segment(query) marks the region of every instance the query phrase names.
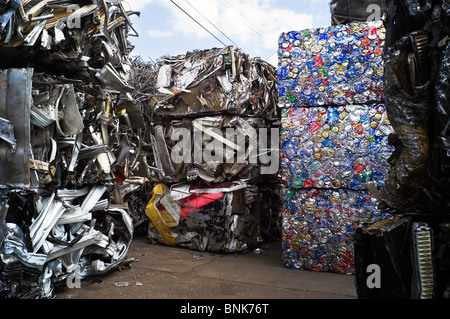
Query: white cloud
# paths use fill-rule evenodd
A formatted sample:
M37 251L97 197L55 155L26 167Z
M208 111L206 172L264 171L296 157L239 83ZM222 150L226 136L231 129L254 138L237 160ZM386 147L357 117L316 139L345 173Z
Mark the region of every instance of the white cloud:
M166 48L170 47L178 53L184 50L182 43L191 42L199 43L206 42L222 46L219 42L215 41L212 36L194 21L187 14L194 18L224 43L228 45L233 44L220 31L224 33L244 51L253 57L257 56L275 65L277 60L278 39L282 32L311 28L320 21L327 12L317 15L327 6L323 4L329 0L309 0L293 1L289 0L281 6L279 0L175 0L171 1L167 0L125 0L131 9L141 11L141 17L150 16L156 12L164 11L164 24L158 24L145 23L147 30L142 33L151 38L158 38L158 42L153 45ZM178 43L178 49L173 49L173 43ZM198 49L206 49L209 47L198 47ZM180 6L186 13L179 9Z
M302 13L298 13L292 10L282 9L278 9L273 6L274 1L242 0L189 0L189 2L219 29L235 42L243 47L255 47L262 46L267 49L272 48L277 45L279 35L283 32L298 29L307 28L312 26L313 19L312 15ZM173 11L174 16L173 23L173 29L178 32L198 37L208 37L210 35L179 9L174 6ZM230 42L194 9L186 2L182 1L178 1L181 7L214 34L228 43Z
M145 6L149 5L150 4L161 2L162 1L156 0L125 0L121 3L123 3L124 7L128 9L128 8L132 10L139 11L145 8Z
M156 38L169 37L174 35L174 33L173 31L169 31L151 30L147 30L146 33L149 37L154 38Z

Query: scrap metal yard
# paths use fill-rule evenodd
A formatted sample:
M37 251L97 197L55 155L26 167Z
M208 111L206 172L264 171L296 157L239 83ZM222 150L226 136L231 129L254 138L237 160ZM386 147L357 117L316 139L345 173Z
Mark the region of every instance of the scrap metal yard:
M163 55L155 61L135 55L131 37L139 39L142 30L132 22L146 17L123 0L0 0L0 299L98 300L156 299L169 315L282 314L292 308L288 303L294 299L450 299L450 129L450 0L333 0L328 3L330 25L278 31L278 41L273 42L276 66L234 44ZM139 3L147 9L173 5L219 40L176 2ZM211 2L212 8L231 9L243 17L228 1ZM176 29L164 31L146 30L146 35L171 37ZM269 300L244 303L234 302L217 304L218 299ZM254 1L255 8L272 8L273 1ZM186 0L187 4L205 19L198 6ZM184 300L171 305L161 300ZM275 311L275 298L283 311ZM213 298L216 303L198 303ZM280 8L275 13L291 12Z

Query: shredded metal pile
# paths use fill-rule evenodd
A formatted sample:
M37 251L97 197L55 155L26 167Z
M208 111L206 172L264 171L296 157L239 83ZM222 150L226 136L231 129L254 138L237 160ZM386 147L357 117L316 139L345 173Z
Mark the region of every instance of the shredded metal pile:
M49 298L55 296L54 285L65 282L73 284L89 275L103 274L120 266L126 256L133 234L135 221L129 211L126 195L144 188L147 177L133 174L139 165L140 131L144 126L137 103L129 93L134 89L130 83L131 62L129 55L133 48L127 39L132 26L128 17L136 12L126 12L120 1L51 1L12 0L0 2L0 77L3 84L0 90L0 117L2 126L0 144L0 297L5 298Z

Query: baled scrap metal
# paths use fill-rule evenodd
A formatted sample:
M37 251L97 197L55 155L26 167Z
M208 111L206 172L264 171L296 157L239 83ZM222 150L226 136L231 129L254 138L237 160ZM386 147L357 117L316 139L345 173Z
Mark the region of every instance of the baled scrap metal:
M30 96L32 88L32 76L33 72L29 69L10 69L0 71L0 79L3 84L0 90L0 116L5 120L8 134L2 133L5 137L0 140L0 184L12 187L25 188L30 186L30 179L29 158L31 158L31 151L29 146L31 142L30 135L31 126L30 121ZM14 133L14 143L13 141L11 133Z
M401 213L402 217L398 222L391 224L376 223L360 229L355 259L357 267L356 287L359 298L411 298L416 299L449 298L448 275L449 271L448 258L449 230L448 217L448 165L449 161L448 142L448 83L449 65L448 61L449 7L448 1L429 1L425 3L415 0L393 1L388 19L389 25L387 41L385 78L387 110L394 130L393 141L397 149L391 161L392 169L385 183L386 187L382 190L380 198L390 210ZM384 275L377 279L379 289L370 289L374 285L368 285L363 274L369 265L374 264L381 268Z
M348 24L283 33L279 39L279 58L278 79L279 101L282 107L309 106L335 106L351 104L363 104L383 102L384 98L383 74L384 59L383 61L385 29L381 20L373 22L356 22Z
M427 180L430 175L429 166L432 146L429 126L432 120L433 110L433 105L428 86L412 85L411 80L414 72L419 72L419 70L409 70L405 72L400 71L408 68L408 62L411 58L411 48L417 35L409 34L398 41L386 53L386 81L389 85L386 90L386 100L389 106L388 113L392 120L397 151L392 161L392 172L386 179L386 187L382 190L380 199L390 207L403 211L412 211L416 212L427 211L430 204L430 196L427 190Z
M86 69L93 75L105 67L106 62L110 62L122 76L127 74L127 55L132 48L127 39L128 31L130 27L128 15L135 12L125 12L120 2L116 5L108 1L101 2L91 1L78 2L72 1L57 2L53 1L21 1L20 5L15 12L16 19L11 19L8 24L14 31L10 39L2 37L3 58L1 62L1 67L6 68L28 62L32 62L53 72L75 72L80 79ZM35 40L51 38L49 48ZM34 44L26 41L28 36L36 34ZM49 36L43 36L46 32Z
M222 114L227 113L276 120L278 112L276 108L276 69L266 62L258 59L253 59L239 49L231 47L189 52L185 55L160 58L156 77L155 94L149 102L149 106L155 109L157 115L166 116L180 116L188 114L205 115L216 113Z
M112 104L111 99L114 95L107 95L107 100L99 99L94 96L95 90L86 89L80 85L66 84L54 84L62 80L47 75L40 76L33 88L33 104L31 110L31 119L34 126L32 140L34 159L50 164L50 168L54 170L48 172L54 180L56 173L65 175L66 179L59 179L55 181L63 186L70 184L81 187L85 183L90 183L113 180L115 165L123 164L123 157L121 162L117 162L116 157L121 147L122 140L127 139L127 131L122 131L116 111L111 108L107 112L107 105ZM41 96L44 91L50 94L44 98ZM57 136L51 136L51 133L56 128ZM41 180L42 185L48 180ZM118 132L112 135L111 132Z
M48 298L54 296L53 283L59 283L70 277L83 278L90 275L103 273L116 269L125 257L133 236L133 222L127 211L126 195L142 188L147 179L134 174L140 164L140 131L143 127L134 100L129 93L133 88L129 83L130 65L129 54L132 49L126 38L131 27L128 15L135 13L125 11L120 1L83 1L10 1L2 10L0 37L0 68L4 68L1 73L7 85L1 103L0 114L5 131L0 142L1 156L8 160L12 154L18 158L3 167L0 174L2 186L1 221L0 241L8 243L6 225L17 225L25 236L23 250L15 249L24 257L39 253L47 259L40 269L43 273L27 277L26 281L9 281L13 270L27 274L29 267L15 258L2 259L1 289L3 298L18 297ZM16 164L15 175L7 174L7 167ZM132 119L124 124L123 117ZM35 201L29 201L26 196L31 196Z
M170 192L162 186L153 190L153 197L148 204L146 212L151 222L147 236L153 241L167 244L184 246L198 250L233 252L245 251L268 240L272 240L277 237L279 207L263 208L270 205L271 200L276 201L276 174L278 170L278 144L273 144L261 146L256 139L258 130L265 122L260 118L242 118L238 116L213 116L174 121L165 129L162 124L154 127L158 135L155 139L155 152L160 160L160 179L172 183ZM261 175L262 163L257 158L268 149L277 156L273 159L274 169L271 175ZM172 204L157 211L156 194ZM241 140L225 132L230 129L234 132L241 130L243 136L250 140L245 148L245 138ZM264 199L260 198L264 188L272 183L272 191ZM176 130L181 128L186 133L180 141ZM204 134L205 139L195 140L196 134ZM240 188L245 195L237 193L234 187ZM279 129L275 129L274 135L277 142ZM175 182L189 182L186 184L172 184ZM199 188L204 191L197 194ZM187 199L191 194L193 198Z
M50 274L47 279L56 284L64 283L68 276L75 275L81 279L90 275L106 273L118 267L125 257L133 237L133 226L131 217L124 209L111 207L95 208L101 197L109 198L110 194L105 186L97 185L91 188L89 192L78 192L76 196L69 197L64 195L72 190L61 189L47 196L29 195L36 199L36 203L29 208L37 210L31 213L35 216L20 227L8 221L16 219L17 210L13 208L15 191L2 203L5 208L5 221L2 225L0 242L2 243L2 275L0 282L6 287L11 284L8 280L9 276L9 269L19 262L26 267L38 268L45 274ZM43 294L36 296L42 298L48 298L54 296L54 290L50 289L47 295ZM71 216L74 211L82 213L81 215ZM32 283L25 283L24 288ZM27 247L30 241L32 248Z
M278 211L270 201L277 202L275 194L262 198L264 186L276 182L279 164L278 160L279 148L278 142L279 130L275 125L279 119L277 104L275 68L266 62L251 58L239 49L232 47L198 50L179 56L163 57L156 63L144 63L138 60L133 61L133 85L140 88L131 94L141 103L145 120L153 124L147 138L151 147L149 157L150 180L157 183L146 206L146 213L151 222L147 236L153 241L172 245L176 244L198 250L234 252L246 250L262 241L276 237ZM186 205L186 195L180 196L180 187L186 193L196 189ZM237 183L246 196L241 196L230 186ZM195 194L199 189L207 190L213 194ZM230 213L230 209L241 210L239 214ZM166 209L161 203L162 199L166 201ZM151 76L155 81L148 81Z
M14 223L5 223L1 225L0 234L2 235L0 239L1 259L0 288L0 298L39 298L42 294L42 287L44 287L44 281L48 281L42 276L44 265L46 261L46 255L41 253L33 253L28 250L24 232Z
M135 94L135 98L145 105L143 113L148 114L148 119L153 125L151 139L153 161L151 169L158 182L172 182L192 180L198 178L208 182L232 181L243 177L237 175L243 169L242 164L261 165L260 159L269 153L278 153L278 145L265 145L269 148L255 154L242 149L242 145L237 146L233 140L227 137L225 131L229 129L237 129L244 138L251 139L250 145L257 138L260 128L267 129L269 136L275 135L270 129L279 119L279 111L277 107L275 68L269 64L258 59L251 59L248 55L233 47L224 48L189 52L184 55L160 58L157 66L149 64L146 68L140 61L135 61L134 68L154 77L155 81L141 87L140 94ZM213 142L208 146L223 144L223 150L216 149L216 157L208 162L196 160L208 149L207 140ZM225 147L237 152L246 152L244 161L231 165L233 159L226 158ZM174 159L179 155L169 151L173 146L183 149L182 158ZM180 133L184 128L190 131L190 143L184 134ZM143 77L134 71L137 80ZM227 170L226 175L216 176Z
M199 180L209 183L215 183L245 179L269 179L277 175L279 164L279 152L278 138L279 130L266 124L262 118L245 118L230 115L228 116L214 116L180 120L176 119L169 122L169 126L161 124L154 125L154 142L155 166L158 170L155 174L159 180L167 182L177 182Z
M395 11L403 14L390 14L389 42L387 40L385 81L386 85L386 101L389 105L388 114L392 119L394 134L393 142L397 150L391 162L392 168L391 173L386 180L386 186L380 194L380 200L392 209L407 213L411 212L435 215L441 213L446 214L449 200L448 193L448 171L449 161L448 124L449 120L448 101L449 48L448 43L450 11L448 1L428 1L425 6L416 0L407 0L395 2Z
M146 208L146 213L150 220L150 226L148 230L148 236L151 241L168 245L177 245L200 251L221 252L243 252L261 243L265 240L273 240L273 233L276 229L276 221L267 221L252 210L252 206L257 200L258 186L247 184L243 182L226 182L208 185L193 183L187 183L173 184L170 188L164 184L157 184L153 190L152 197ZM261 207L257 207L261 214L266 213ZM271 216L276 220L277 211Z
M343 274L353 274L355 269L354 262L354 249L353 242L356 229L361 225L392 217L377 208L378 202L368 190L360 190L338 189L334 190L324 189L290 189L284 188L282 221L283 225L282 242L282 255L284 266L293 269L304 269L318 271L328 271Z
M386 113L385 104L374 104L372 105L350 105L339 107L301 107L282 110L282 156L281 167L283 179L289 187L298 188L347 188L357 190L367 189L366 183L371 183L374 187L379 189L383 188L386 175L390 170L389 159L394 149L388 144L388 137L393 131Z

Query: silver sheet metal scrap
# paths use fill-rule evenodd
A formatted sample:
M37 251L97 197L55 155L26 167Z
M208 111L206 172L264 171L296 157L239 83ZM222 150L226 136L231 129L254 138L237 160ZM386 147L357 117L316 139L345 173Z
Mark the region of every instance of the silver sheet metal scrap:
M0 124L1 128L0 149L0 298L52 298L58 284L75 284L88 276L103 274L119 267L125 258L134 234L134 221L129 211L125 196L144 187L146 178L132 173L137 168L140 145L138 128L129 126L129 120L123 121L129 109L132 114L136 108L136 102L129 93L134 89L130 84L131 61L129 55L133 48L127 39L129 35L136 35L129 18L137 12L126 12L120 1L56 1L8 0L0 2ZM121 184L115 182L120 171Z
M279 235L279 208L281 189L278 178L279 162L279 136L280 112L277 105L276 68L260 59L250 57L239 49L231 47L197 50L176 56L163 56L155 63L145 63L136 59L133 65L134 81L140 89L131 94L142 104L146 121L151 121L150 137L152 148L146 157L151 174L148 178L156 184L152 191L152 196L145 209L146 215L150 220L148 236L151 241L171 245L178 245L201 251L226 252L245 251Z

